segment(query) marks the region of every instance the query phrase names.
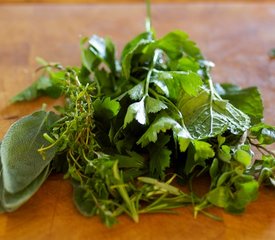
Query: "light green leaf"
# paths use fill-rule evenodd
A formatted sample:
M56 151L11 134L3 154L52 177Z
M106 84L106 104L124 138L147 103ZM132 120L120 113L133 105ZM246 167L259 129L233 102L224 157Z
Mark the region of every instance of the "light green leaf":
M145 100L146 108L147 113L156 113L162 110L167 108L166 104L162 103L164 102L158 99L153 98L149 96L147 96Z
M251 163L252 157L248 152L241 149L239 149L235 152L234 157L234 159L242 164L246 167L248 167Z
M193 140L192 143L193 144L195 149L194 160L197 161L203 160L207 159L212 158L215 156L215 153L213 149L212 150L212 145L206 142L195 140Z
M90 72L91 72L91 68L92 68L96 59L95 55L86 47L86 43L87 43L89 39L85 37L86 38L82 38L80 42L81 56L81 60L82 64L85 68L87 70Z
M226 208L228 205L231 199L230 194L230 188L227 186L220 186L210 191L207 195L207 200L214 205L219 207Z
M146 123L146 119L145 102L145 98L142 98L142 100L138 102L133 103L128 107L126 115L124 121L124 128L131 122L135 119L141 124L143 125Z
M128 91L128 93L130 97L133 100L137 100L135 101L141 100L141 99L144 95L144 89L145 85L144 81L142 81Z
M176 139L178 139L181 149L181 151L185 151L191 139L189 132L176 121L171 117L164 115L159 115L161 116L157 117L147 130L141 137L137 142L137 144L141 144L142 147L144 147L150 143L151 142L156 142L158 137L159 132L165 132L169 130L172 130L174 135Z
M219 164L219 162L217 158L214 158L210 167L209 172L210 176L212 180L212 183L214 179L215 179L219 169L218 170Z

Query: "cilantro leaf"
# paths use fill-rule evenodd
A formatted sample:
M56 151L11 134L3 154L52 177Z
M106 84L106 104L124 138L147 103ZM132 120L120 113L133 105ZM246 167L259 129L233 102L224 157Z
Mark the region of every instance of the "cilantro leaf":
M148 96L147 96L145 100L146 109L147 113L158 113L160 111L168 108L166 104L162 101L158 99Z
M145 103L145 99L144 97L138 102L133 103L128 107L127 112L124 121L124 129L127 125L127 124L131 122L135 119L141 124L144 125L146 122L147 117L146 116Z
M145 87L145 83L146 82L142 81L141 82L137 84L132 88L128 91L128 93L131 99L134 100L141 100L141 99L145 94L145 90L144 92Z
M191 137L189 133L186 129L186 128L182 126L176 121L172 118L164 114L159 116L158 116L152 123L146 131L140 138L137 142L137 144L141 144L142 148L146 146L151 142L155 143L156 142L158 138L158 134L161 132L165 132L169 130L172 130L175 138L179 141L181 151L185 151L190 141Z
M162 110L167 108L166 104L159 100L146 95L138 102L133 103L128 107L127 112L124 121L124 128L126 127L128 123L132 122L135 119L142 125L146 124L148 116L146 116L150 113L156 113Z

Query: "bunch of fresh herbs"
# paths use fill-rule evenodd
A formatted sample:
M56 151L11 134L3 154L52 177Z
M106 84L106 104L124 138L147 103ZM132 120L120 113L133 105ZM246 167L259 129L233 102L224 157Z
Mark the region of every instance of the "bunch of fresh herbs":
M200 212L210 215L205 209L210 206L220 207L231 213L242 213L248 204L256 199L260 184L275 185L275 154L265 146L275 142L275 127L263 123L263 106L261 97L256 87L243 89L231 84L214 84L210 73L213 63L205 59L196 44L190 40L187 34L181 31L172 31L158 40L151 28L150 14L148 14L146 32L142 33L126 44L121 54L121 59L117 59L114 45L111 39L94 36L81 40L81 66L67 67L39 59L41 64L40 70L41 75L36 82L13 98L13 102L31 100L43 95L54 97L65 97L64 105L56 107L55 112L38 111L15 122L6 133L1 144L1 156L0 207L2 211L14 211L29 199L39 188L51 172L64 172L64 177L71 180L74 190L74 202L79 211L86 216L98 215L107 226L114 224L118 216L126 212L137 223L140 213L157 212L169 212L173 209L187 204L193 205L195 215ZM207 193L199 197L192 189L193 180L199 176L210 177L210 182ZM187 193L183 192L182 184L190 187ZM255 159L255 149L260 153Z

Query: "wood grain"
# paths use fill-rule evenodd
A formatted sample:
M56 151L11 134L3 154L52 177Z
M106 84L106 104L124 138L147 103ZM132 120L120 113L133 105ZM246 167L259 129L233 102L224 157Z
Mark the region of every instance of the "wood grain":
M65 65L79 64L79 36L88 36L94 33L103 36L110 36L118 46L119 52L125 43L137 34L144 30L144 23L145 11L144 5L134 4L102 5L12 5L0 5L0 134L1 139L9 125L19 117L40 108L43 102L47 102L49 107L56 104L56 100L42 99L34 102L14 105L9 105L8 99L34 81L34 71L36 67L35 57L40 56L48 60L61 62ZM141 216L140 222L136 224L123 215L119 220L121 222L110 230L101 224L98 218L86 218L80 215L74 207L71 199L72 191L70 184L62 180L62 176L51 176L33 198L16 212L0 215L0 239L6 240L43 239L108 239L112 240L125 239L143 240L150 239L219 239L234 240L275 239L275 209L274 205L275 193L273 189L262 189L258 200L249 206L245 214L237 216L227 214L217 208L212 211L223 218L223 222L217 222L201 215L194 220L191 208L179 209L176 215L153 214ZM270 61L267 54L270 49L275 47L275 35L274 31L275 17L275 4L159 4L152 7L153 24L159 37L173 29L181 29L187 31L192 39L197 42L207 58L215 62L216 66L213 72L213 78L215 82L232 82L245 87L253 85L257 85L263 94L265 109L266 121L275 125L275 113L274 109L275 95L275 61Z
M147 0L39 0L41 1L33 0L0 0L0 3L63 3L102 3L125 3L129 4L134 3L143 3ZM231 2L238 3L250 3L250 2L254 3L275 2L275 0L151 0L151 3L211 3L215 2L222 3L233 3Z

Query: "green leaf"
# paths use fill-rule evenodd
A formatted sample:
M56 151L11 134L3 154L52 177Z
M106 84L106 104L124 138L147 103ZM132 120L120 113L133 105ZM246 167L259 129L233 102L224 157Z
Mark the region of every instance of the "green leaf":
M217 187L219 187L225 184L231 177L234 172L235 171L224 171L220 176L218 179L217 183Z
M195 151L194 160L197 161L205 160L211 158L213 158L215 155L215 153L213 149L212 150L212 145L208 143L203 141L193 140L192 143L194 145Z
M239 149L235 152L234 157L234 159L241 163L242 164L246 167L248 167L251 163L252 157L247 151L240 149Z
M124 58L136 48L139 43L144 41L151 40L152 34L149 32L144 32L140 34L127 43L124 47L121 54L121 60L122 62Z
M158 134L161 132L165 132L169 130L172 130L174 135L176 139L178 139L180 145L181 151L185 151L191 139L189 132L176 121L171 117L164 115L159 115L149 127L146 132L145 132L137 142L137 144L141 144L142 148L146 146L151 142L155 143L156 142L158 138Z
M149 146L149 154L150 158L149 167L151 176L158 179L164 179L165 175L165 173L164 172L166 168L170 166L170 156L172 152L166 147L164 146L169 142L170 138L170 137L166 135L162 135L162 137L159 137L157 142L156 143Z
M114 158L118 160L118 164L119 168L144 168L145 166L145 160L144 156L141 155L136 152L132 151L127 151L127 154L129 155L124 155L116 154L115 153Z
M11 101L12 103L24 101L30 101L44 95L49 96L53 98L57 98L61 95L62 91L62 90L57 79L52 78L44 75L42 75L42 76L35 81L35 82L18 94L16 96L12 97Z
M231 199L230 194L230 188L227 186L221 186L212 190L208 193L207 194L207 199L210 203L214 205L222 208L226 208L228 205Z
M147 119L146 115L145 104L145 98L142 98L141 101L133 103L128 107L126 115L124 121L124 128L131 122L135 119L141 124L143 125L146 124L146 119Z
M57 116L51 112L38 111L30 115L23 117L12 125L4 136L1 147L1 157L4 188L11 193L16 193L24 189L32 183L44 170L48 166L55 155L56 148L52 148L42 156L37 150L42 147L49 144L47 140L44 139L43 134L49 132L49 127L57 120Z
M214 158L210 167L209 172L210 176L212 180L212 183L214 179L215 179L219 169L218 170L219 164L219 162L217 158Z
M263 155L261 160L259 160L253 165L256 169L259 168L259 174L258 181L260 185L263 183L275 187L275 156L269 155Z
M190 174L197 165L205 167L206 166L205 161L206 160L214 157L215 155L215 153L213 149L212 150L212 145L206 142L196 140L192 140L192 144L191 145L188 149L188 154L184 170L187 175Z
M203 139L216 136L223 133L227 130L234 134L240 134L245 131L250 127L250 120L248 116L236 108L228 102L224 100L219 99L217 95L213 95L209 90L203 89L196 97L185 94L181 94L178 101L178 107L182 113L187 128L194 139Z
M156 113L164 109L167 109L167 105L162 102L161 100L153 98L149 96L147 96L145 100L146 110L147 113Z
M134 56L135 55L141 53L145 48L147 46L152 42L151 37L151 33L148 33L146 32L139 35L128 43L125 47L122 52L121 61L122 73L125 79L128 80L130 76L132 60Z
M240 176L240 178L235 180L235 184L236 191L233 196L232 200L228 206L227 205L226 210L232 213L236 213L243 212L246 206L253 201L257 199L259 186L258 181L254 180L252 176L246 176L250 178L249 179L247 178L243 183L242 177L244 176Z
M159 48L165 51L168 56L172 59L176 59L181 57L185 55L189 56L195 59L203 59L202 55L199 49L193 41L191 41L186 33L179 30L176 30L169 33L160 39L156 41L155 45L154 43L155 48Z
M31 198L37 191L43 183L47 178L50 173L50 167L49 165L44 169L43 169L41 173L34 179L32 181L29 185L17 192L13 193L8 192L5 188L4 183L3 175L1 175L0 184L0 205L2 205L2 210L7 212L11 212L16 210L17 209Z
M162 110L167 108L167 106L160 100L151 97L147 95L146 95L138 102L133 103L128 107L127 112L124 121L124 128L126 127L128 123L132 122L135 119L142 125L146 124L147 118L147 114L150 113L156 113Z
M132 100L137 100L135 101L141 100L141 99L145 94L144 90L145 86L145 82L143 81L142 81L128 91L128 93L129 95Z
M229 163L230 163L231 157L231 149L230 147L226 145L222 145L218 151L218 158L223 161Z
M93 105L94 109L94 114L95 118L111 119L118 114L119 110L120 110L120 106L119 102L115 100L111 100L111 99L112 98L108 97L103 99L98 98L94 101Z
M177 99L183 89L183 91L191 96L196 96L198 93L203 83L199 75L195 73L191 72L173 71L154 71L154 73L150 81L151 82L157 85L163 91L165 95L171 99Z
M235 85L229 84L216 84L215 87L218 91L222 98L229 100L230 103L248 115L251 119L252 124L260 123L263 117L263 104L260 93L259 92L257 88L258 87L251 87L243 89Z
M272 126L264 123L260 123L256 125L255 125L250 128L250 134L253 136L257 137L258 140L260 144L271 144L275 142L275 126Z
M115 47L111 40L108 38L103 39L103 38L96 36L98 35L93 35L89 40L89 50L93 53L95 57L99 59L106 64L109 68L111 72L115 74L116 70L115 48Z
M87 191L83 186L79 185L74 185L74 190L73 195L74 203L77 208L82 215L87 216L92 216L96 214L96 203L91 199L93 198L89 197L88 198Z
M112 96L117 88L116 84L117 84L114 78L114 75L103 68L101 69L94 69L93 71L97 85L97 89L100 95L107 96Z
M193 71L191 72L197 73L199 71L200 67L199 63L190 57L186 56L183 57L177 60L171 61L169 64L170 69L173 71L179 71L188 72Z
M252 201L256 200L258 195L258 190L259 186L257 181L256 180L252 180L247 182L241 183L236 183L235 185L237 189L237 192L235 196L238 200L238 204L245 206L246 205ZM252 176L251 177L252 179Z
M86 46L87 43L89 39L85 37L86 38L82 38L80 42L81 56L81 60L82 64L85 68L85 69L89 71L90 74L92 67L93 69L94 62L96 61L96 57Z

